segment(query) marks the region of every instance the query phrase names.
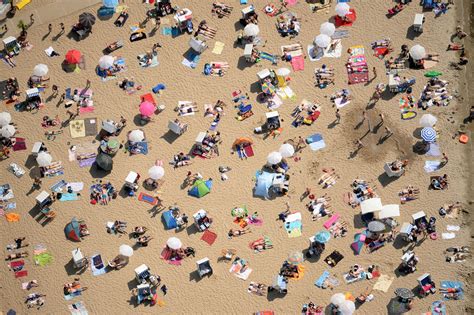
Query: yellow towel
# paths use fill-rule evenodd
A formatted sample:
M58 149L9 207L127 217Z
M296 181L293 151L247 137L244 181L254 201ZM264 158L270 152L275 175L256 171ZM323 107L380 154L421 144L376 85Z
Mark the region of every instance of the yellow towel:
M84 120L74 120L70 122L70 129L71 137L74 138L84 137L86 136L86 132L85 127Z
M216 40L214 47L212 51L212 53L217 54L221 54L224 48L225 44L221 42L217 41Z

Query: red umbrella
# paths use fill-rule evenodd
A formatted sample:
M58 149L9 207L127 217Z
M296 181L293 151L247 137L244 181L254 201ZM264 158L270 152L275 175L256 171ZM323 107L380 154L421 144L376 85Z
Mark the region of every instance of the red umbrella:
M66 53L65 58L65 59L68 63L73 64L78 64L81 60L82 55L80 51L76 50L70 50Z

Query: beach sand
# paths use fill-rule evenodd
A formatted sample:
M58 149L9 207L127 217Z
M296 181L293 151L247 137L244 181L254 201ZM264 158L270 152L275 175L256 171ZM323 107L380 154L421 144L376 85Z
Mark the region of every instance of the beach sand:
M342 275L355 263L366 267L370 264L379 265L382 273L393 277L403 252L390 244L371 254L364 251L355 257L349 246L355 233L363 228L353 219L361 210L345 204L342 197L356 177L371 181L385 204L399 204L398 190L410 184L421 189L420 199L401 206L400 222L409 222L413 213L422 210L429 216L436 216L438 233L446 232L447 224L462 225L454 240L426 240L414 250L420 259L417 272L404 277L396 277L387 293L374 290L375 300L362 306L357 314L387 314L386 306L397 287L416 288L419 275L429 272L434 281L463 280L467 293L464 301L447 302L448 314L463 314L468 303L472 307L471 286L462 275L472 270L472 263L446 264L443 252L447 247L468 244L471 233L462 219L439 218L438 209L446 203L469 200L471 152L452 137L468 111L468 102L452 101L448 107L426 110L438 117L439 145L450 159L448 164L435 174L449 174L450 180L449 191L428 190L430 174L423 171L424 161L436 159L414 154L411 147L417 140L413 135L423 111L413 120L401 121L397 95L380 101L368 113L373 125L377 124L379 112L385 114L385 123L395 134L384 143L377 146L383 127L375 134L369 134L362 140L365 146L355 158L348 158L353 148L353 141L367 132L367 123L356 129L368 100L379 82L387 83L383 61L371 55L370 43L387 37L391 39L396 53L401 45L419 43L430 53L439 53L441 61L435 69L443 72L442 79L449 81L449 91L455 96L463 73L448 69L449 62L458 60L457 53L445 50L457 22L456 7L436 20L431 12L426 12L425 32L412 40L406 36L415 14L422 12L421 6L414 2L393 18L387 19L385 14L390 4L382 0L350 2L357 12L357 21L348 29L350 36L344 39L342 57L338 59L326 58L316 62L305 61L305 71L291 73L291 87L297 96L295 100L286 100L278 110L284 121L282 135L264 140L252 131L263 122L266 107L255 101L258 90L256 72L273 66L266 60L251 66L242 59L243 49L233 45L239 31L240 6L237 1L228 1L234 8L230 18L219 19L211 15L211 1L201 1L197 4L174 0L173 5L188 6L193 12L195 26L203 19L218 29L215 39L208 41L210 48L202 54L198 67L192 70L181 65L183 55L188 49L189 35L163 36L160 29L156 35L135 43L129 43L130 26L143 20L148 5L128 1L130 17L123 29L113 26L116 16L106 21L97 20L91 35L79 42L63 36L56 41L51 41L61 21L68 27L76 22L78 13L55 20L53 33L43 40L48 24L33 25L28 36L34 47L16 57L17 67L12 69L1 63L2 79L15 75L23 91L34 66L41 62L49 66L50 85L57 84L60 89L82 87L90 78L96 112L80 116L118 120L122 114L130 122L118 139L125 141L127 131L137 128L133 121L138 112L139 97L158 83L167 85L163 95L154 97L167 108L144 127L151 148L148 155L129 156L120 151L114 159L114 171L104 178L120 189L129 170L137 171L144 179L157 158L165 161L165 181L161 189L165 207L177 203L189 217L202 207L214 220L212 229L218 236L212 247L200 240L202 233L165 231L159 213L155 216L148 205L130 197L119 197L106 206L90 205L87 188L100 174L68 161L68 146L92 142L94 137L71 139L68 128L53 141L47 141L40 123L44 115L66 117L64 105L57 107L58 98L50 99L51 89L45 91L46 107L35 114L15 112L11 105L2 104L1 108L10 112L20 132L18 136L27 138L28 150L13 153L11 159L1 162L1 184L9 182L13 187L20 222L10 223L0 220L0 234L3 248L16 237L25 236L30 244L30 255L35 244L44 244L54 257L54 262L44 267L35 266L31 257L25 259L29 277L16 279L6 266L0 269L0 311L16 310L20 315L28 312L23 299L27 292L21 289L21 282L37 278L41 287L30 291L46 294L46 303L41 312L49 314L67 314L69 302L62 297L62 284L72 281L71 250L79 247L87 257L99 252L107 261L115 257L121 244L134 244L132 239L106 233L105 222L118 219L128 222L129 229L139 225L147 226L154 238L148 247L136 250L127 268L94 277L89 269L81 275L81 284L90 288L73 301L83 301L91 314L122 313L216 314L220 313L247 314L261 310L272 310L279 314L296 314L306 302L327 305L332 294L350 292L356 296L376 282L372 279L323 291L312 284L328 267L322 259L336 249L346 257L331 271L342 283ZM269 299L246 293L250 281L270 284L290 252L307 248L308 238L323 229L323 220L314 222L299 196L310 186L316 195L329 194L332 207L351 226L346 238L331 239L320 261L306 261L304 279L289 282L289 293L283 298ZM34 141L44 141L54 159L65 163L65 176L43 179L43 190L60 180L86 183L80 201L54 203L53 208L59 215L51 222L43 226L30 215L39 190L25 197L38 170L29 154ZM321 133L328 147L319 151L303 150L300 161L290 161L290 196L273 200L263 200L252 197L255 173L265 163L267 154L278 149L285 139ZM218 127L223 139L219 157L208 160L196 158L192 165L174 170L167 164L174 154L189 151L198 133L208 129L211 120L203 117L204 105L221 99L228 105ZM299 41L306 47L319 32L319 25L334 16L334 3L328 11L312 13L304 1L289 9L302 18L302 31L296 39L281 38L275 28L275 21L261 12L265 2L258 1L260 34L267 42L262 51L280 55L280 46ZM338 90L348 87L345 65L348 47L359 44L364 45L369 66L377 69L378 77L369 84L349 86L354 100L341 110L342 123L333 127L334 110L328 96ZM102 82L94 71L103 49L110 43L122 39L125 47L112 54L124 58L129 70L118 77L132 77L144 88L133 95L128 95L116 86L117 80ZM166 303L163 307L135 306L129 290L137 286L133 269L144 263L159 275L170 290L165 297L159 291L159 299ZM250 212L256 211L265 223L260 227L252 227L252 233L229 240L226 231L237 226L232 221L231 208L246 205ZM166 137L168 120L176 118L174 108L180 100L196 101L201 112L181 119L190 125L187 132L172 142ZM170 265L158 258L166 241L171 236L179 237L184 245L196 248L196 258L187 258L181 266ZM315 100L322 105L321 116L312 126L290 127L290 113L302 99ZM214 178L212 193L200 199L190 197L180 186L188 171L199 172L206 178ZM230 264L217 261L222 248L236 248L239 257L247 259L253 271L246 282L229 273ZM288 200L292 210L303 214L303 236L289 239L277 218ZM237 89L250 93L255 115L242 122L236 120L230 94ZM79 244L65 239L64 228L73 216L87 221L91 235ZM384 162L407 157L410 161L406 175L386 185L382 175ZM66 73L60 68L63 58L68 49L78 49L85 55L86 69L77 73ZM325 89L314 88L314 68L324 64L335 68L336 84ZM255 156L243 161L231 152L232 142L239 137L253 138ZM149 50L158 41L162 47L158 49L159 67L144 70L138 66L136 56ZM204 63L224 60L232 66L225 77L208 77L201 74ZM334 167L341 176L334 187L324 190L316 183L323 167ZM258 254L249 249L248 243L264 235L271 237L274 248ZM210 257L214 276L198 280L195 260ZM405 70L403 76L416 78L413 95L418 96L427 80L421 70ZM416 297L413 314L427 312L432 302L441 298L437 293L421 299ZM27 175L19 180L5 170L11 161L28 167ZM218 165L231 166L227 182L219 181ZM221 55L211 53L215 40L226 44ZM42 51L52 45L61 57L48 58ZM98 6L85 10L95 14ZM283 61L278 66L291 67ZM147 31L153 27L149 21Z

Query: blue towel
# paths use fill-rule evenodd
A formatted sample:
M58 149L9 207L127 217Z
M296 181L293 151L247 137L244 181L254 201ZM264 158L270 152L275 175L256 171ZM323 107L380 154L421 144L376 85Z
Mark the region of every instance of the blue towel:
M64 186L65 187L67 184L68 183L64 180L61 180L50 187L51 191L56 192L60 192Z
M441 281L440 290L451 288L454 288L459 289L457 293L458 293L458 300L462 300L464 298L463 283L458 281L448 281L444 280L446 281ZM444 300L450 300L448 299L444 298Z
M61 196L60 201L74 201L79 199L77 193L63 193Z
M168 36L172 35L172 28L170 27L164 27L162 30L162 34L165 35L170 35Z
M322 275L314 282L315 286L322 288L323 285L326 280L330 275L331 274L327 271L324 271Z

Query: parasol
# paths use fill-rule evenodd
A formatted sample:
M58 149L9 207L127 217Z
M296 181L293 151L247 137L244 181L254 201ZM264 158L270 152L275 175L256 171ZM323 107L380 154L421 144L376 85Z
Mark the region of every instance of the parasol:
M156 108L154 104L148 101L145 101L140 104L139 109L140 114L144 116L149 117L155 113Z
M70 64L77 64L81 61L82 55L80 51L76 50L70 50L66 53L65 58L66 62Z
M162 178L164 176L165 172L163 167L159 166L152 166L148 171L149 177L154 180L158 180Z
M41 77L41 76L45 76L48 72L49 70L47 66L48 65L42 64L38 64L34 67L33 71L33 75Z
M421 137L424 141L429 143L434 142L435 142L437 134L435 130L433 128L429 127L426 127L421 130Z
M281 76L288 76L290 73L291 72L290 69L286 68L280 68L275 71L276 75Z
M420 121L420 125L423 127L433 127L437 122L437 118L431 114L425 114L421 117Z
M128 140L131 142L138 142L143 141L145 137L144 138L144 133L142 130L136 129L137 130L132 130L128 135Z
M342 314L343 315L352 315L355 311L355 304L353 301L349 300L346 300L340 305L339 310Z
M320 27L320 33L328 36L332 36L334 34L335 30L335 26L333 23L329 22L324 22Z
M112 67L114 63L115 59L113 56L107 55L103 55L99 60L98 64L101 69L108 69Z
M11 116L11 114L7 112L1 112L0 115L0 127L3 127L9 125L12 119Z
M123 244L119 247L119 251L120 255L122 255L126 257L131 257L133 254L133 248L128 245L124 244Z
M36 159L37 162L40 167L46 167L50 165L52 161L52 156L48 153L43 151L39 153Z
M96 162L98 167L106 171L111 171L113 167L113 158L108 155L104 153L100 153L96 158Z
M244 35L248 37L254 37L258 35L259 33L259 29L258 25L250 23L251 24L246 25L243 31Z
M169 248L173 250L177 250L181 248L182 247L182 243L179 238L174 237L172 237L168 239L166 244Z
M95 16L90 13L86 12L85 12L79 15L79 22L83 27L90 28L94 25L96 20Z
M315 239L317 242L325 244L326 243L330 240L331 235L330 232L326 231L320 231L315 235Z
M395 290L395 294L399 297L403 299L410 299L414 297L414 296L413 292L409 289L405 288L398 288Z
M281 153L274 151L276 152L271 152L267 157L267 162L272 165L274 165L280 163L283 157L282 157Z
M331 38L327 35L323 34L317 35L314 41L315 45L321 48L325 48L329 46L331 42Z
M416 60L420 60L424 58L426 55L426 51L424 47L420 45L416 44L418 45L413 46L409 51L410 56L414 59Z
M12 125L5 125L0 129L0 133L2 137L7 138L8 138L12 137L15 133L16 131L14 126Z
M103 0L103 6L109 8L116 8L118 6L119 2L118 0Z
M335 8L336 14L341 17L342 17L346 16L349 12L350 10L350 6L346 3L338 3Z
M330 301L333 305L338 306L342 305L346 299L344 294L342 293L336 293L331 297Z
M304 256L302 252L300 251L295 251L291 253L290 254L287 259L287 262L292 265L298 265L304 261Z
M379 221L370 221L368 225L368 230L375 233L384 231L386 229L385 224Z
M265 82L265 83L262 84L262 92L269 95L274 94L276 90L273 84Z
M286 144L282 144L279 149L279 152L283 158L288 158L294 155L295 151L294 147L290 144L288 143L284 143Z
M247 211L246 207L236 207L231 210L231 214L233 217L237 217L241 218L248 215L248 209Z

